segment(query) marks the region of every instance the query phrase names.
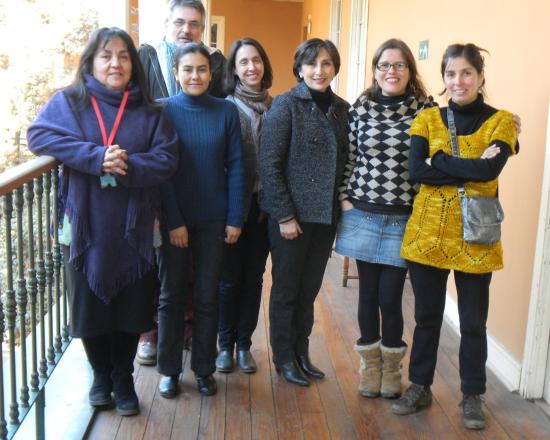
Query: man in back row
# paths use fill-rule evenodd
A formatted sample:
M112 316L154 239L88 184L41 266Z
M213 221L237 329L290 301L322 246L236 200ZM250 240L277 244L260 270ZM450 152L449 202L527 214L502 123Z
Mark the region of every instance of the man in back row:
M173 69L173 54L178 46L192 42L202 44L202 36L205 26L205 17L206 13L203 4L198 0L169 0L167 7L167 17L165 21L165 35L162 41L156 47L146 44L141 45L138 52L146 75L151 94L156 99L169 97L178 94L182 87L177 83ZM212 78L208 91L210 95L218 97L225 97L223 90L223 73L226 60L220 50L205 46L211 55L211 64ZM158 332L156 327L149 332L141 335L136 357L138 362L143 365L155 365L157 360L157 346ZM190 328L189 319L186 319L186 335L190 336ZM151 276L158 280L156 273ZM188 318L192 315L186 312Z

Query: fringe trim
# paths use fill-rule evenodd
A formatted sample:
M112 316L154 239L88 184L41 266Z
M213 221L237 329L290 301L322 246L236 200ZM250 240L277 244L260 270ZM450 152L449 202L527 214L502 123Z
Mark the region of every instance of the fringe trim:
M108 283L97 277L97 273L89 270L85 266L84 271L90 288L99 299L106 304L109 304L122 288L134 283L142 278L151 270L153 266L147 262L144 262L139 264L135 267L123 273L120 273L115 279Z

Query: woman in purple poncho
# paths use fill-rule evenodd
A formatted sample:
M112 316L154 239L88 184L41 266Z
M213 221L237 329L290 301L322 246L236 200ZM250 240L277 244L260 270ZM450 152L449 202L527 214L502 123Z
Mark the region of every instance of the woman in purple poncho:
M82 55L73 84L55 94L45 106L28 130L28 147L37 155L50 155L64 163L59 195L63 209L63 229L60 237L64 258L70 310L70 334L81 338L94 374L94 379L89 396L91 406L103 406L111 403L113 391L117 410L122 416L139 413L139 405L132 378L133 362L140 334L152 326L153 299L145 277L154 268L153 229L159 206L158 185L168 179L178 166L177 135L149 95L136 49L129 35L119 28L101 28L92 35Z

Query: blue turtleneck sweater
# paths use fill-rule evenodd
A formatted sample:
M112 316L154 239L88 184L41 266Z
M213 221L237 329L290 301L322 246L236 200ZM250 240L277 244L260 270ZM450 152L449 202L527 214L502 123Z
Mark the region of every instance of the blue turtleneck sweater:
M227 225L241 227L243 222L244 172L239 116L236 106L231 102L208 95L193 96L181 93L165 100L165 114L179 135L180 162L176 174L162 186L162 198L165 226L170 230L186 225L219 220L225 221Z

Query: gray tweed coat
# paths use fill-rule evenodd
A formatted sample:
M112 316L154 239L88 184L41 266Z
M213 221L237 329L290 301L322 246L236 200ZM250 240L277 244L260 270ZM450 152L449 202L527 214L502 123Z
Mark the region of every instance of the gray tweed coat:
M276 98L266 117L262 130L261 144L259 160L259 170L263 191L261 199L261 207L275 220L279 222L295 217L299 222L335 224L338 214L337 189L342 180L348 152L348 103L335 95L326 116L314 102L305 83L300 82L288 92Z

